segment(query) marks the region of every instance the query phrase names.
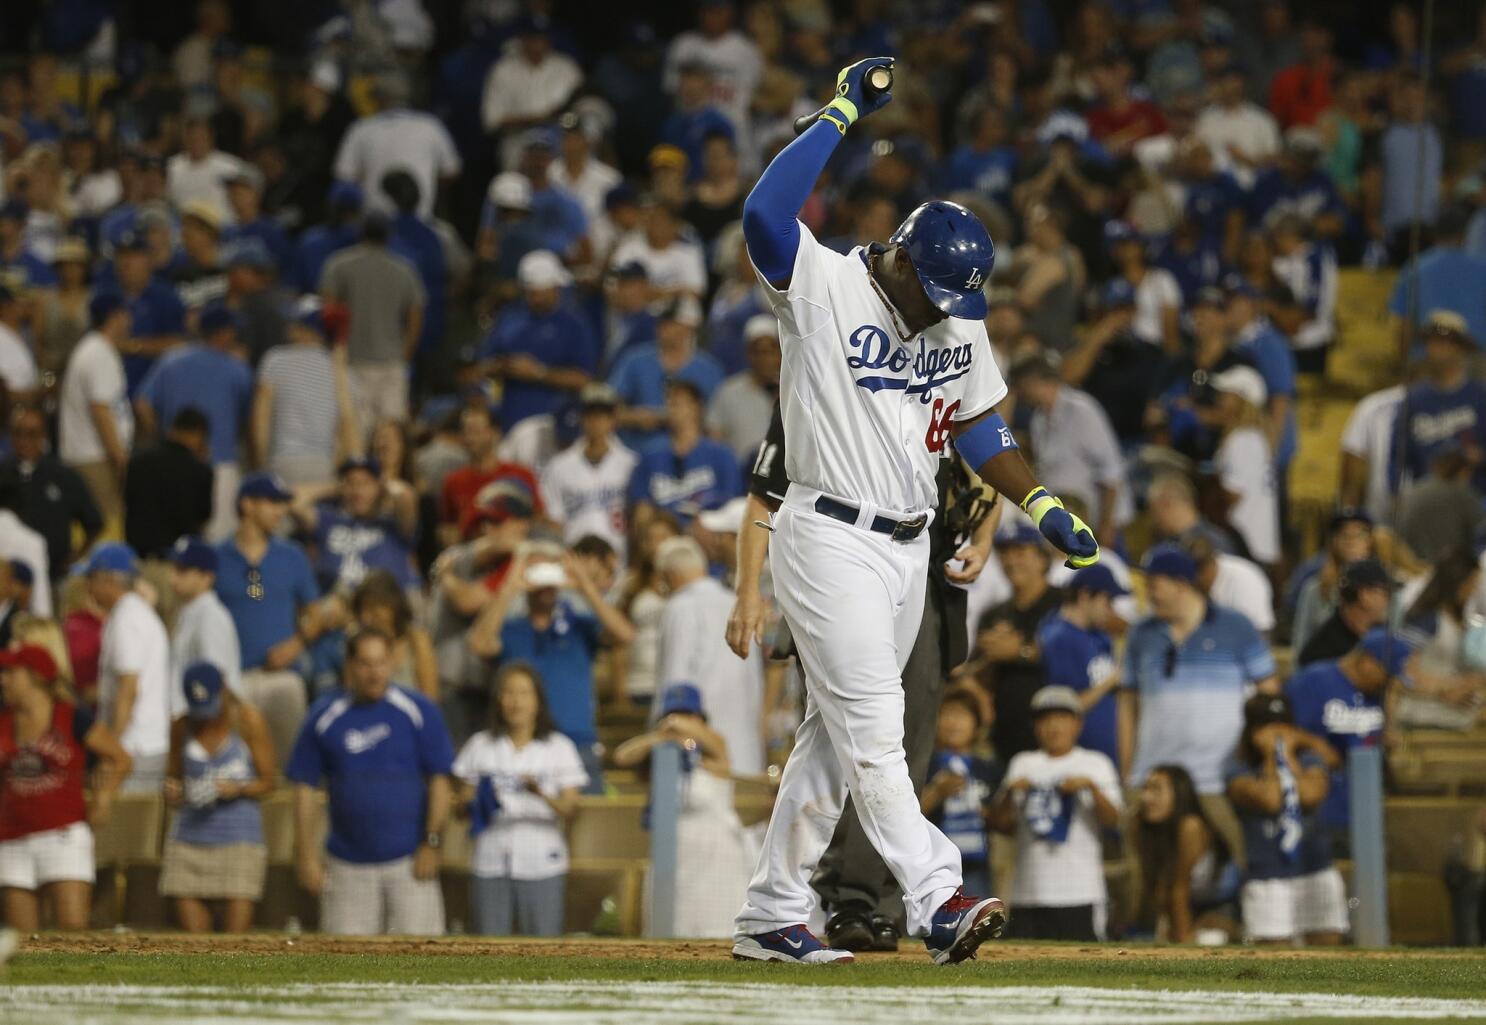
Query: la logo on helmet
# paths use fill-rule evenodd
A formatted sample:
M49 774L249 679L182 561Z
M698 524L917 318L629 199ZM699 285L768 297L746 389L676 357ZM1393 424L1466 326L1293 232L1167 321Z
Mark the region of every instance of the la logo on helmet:
M984 279L982 272L977 268L975 268L965 282L965 289L978 289L981 285Z

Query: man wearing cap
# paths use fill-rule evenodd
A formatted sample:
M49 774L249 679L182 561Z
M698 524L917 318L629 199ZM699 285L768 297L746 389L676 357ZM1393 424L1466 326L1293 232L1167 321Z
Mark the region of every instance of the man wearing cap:
M182 684L187 667L203 661L217 667L230 691L246 701L241 679L241 651L235 623L215 591L218 562L217 549L199 537L189 536L180 539L170 550L170 587L178 603L170 641L172 718L185 714L188 695Z
M733 124L746 132L750 119L750 104L763 74L765 63L754 41L736 26L736 10L732 0L705 0L699 7L696 29L682 32L675 37L666 53L664 82L667 91L674 93L679 89L681 67L689 65L701 65L709 70L712 99ZM748 146L740 146L740 151L748 155L747 161L751 166L754 156Z
M134 420L128 399L126 371L120 352L130 337L131 315L125 301L116 294L95 295L88 308L92 330L80 340L69 360L62 383L59 401L59 456L85 480L106 521L117 523L122 520L121 488L134 432Z
M221 244L224 215L219 208L207 200L198 199L190 202L181 210L180 229L181 253L165 270L190 318L198 315L209 304L220 301L227 293L227 281Z
M351 394L345 348L341 344L327 352L328 326L325 309L316 295L301 297L287 326L288 343L269 350L259 364L250 423L250 447L256 464L276 473L292 486L321 483L333 475L337 454L360 450L362 435Z
M1295 674L1285 685L1285 693L1294 707L1295 725L1330 742L1340 763L1331 770L1331 789L1321 807L1320 822L1331 832L1332 849L1342 857L1351 846L1347 830L1350 821L1348 776L1345 761L1354 748L1380 745L1385 725L1385 705L1389 686L1410 684L1406 668L1415 650L1405 638L1382 627L1373 627L1362 634L1355 644L1339 657L1314 662Z
M699 245L684 238L681 233L682 224L677 214L667 205L652 198L645 203L641 231L630 235L617 245L611 257L611 266L621 266L634 260L645 267L658 302L685 295L699 302L706 291L707 280L704 253Z
M467 533L477 497L486 486L496 480L510 479L525 489L530 504L539 515L545 511L541 491L531 467L503 459L497 450L501 437L495 411L482 402L475 402L460 411L460 441L468 456L468 464L449 473L445 478L440 498L440 532L445 544L453 544Z
M1175 277L1166 269L1149 266L1144 240L1132 224L1124 221L1109 221L1105 227L1105 241L1112 261L1119 275L1132 284L1135 295L1135 317L1130 329L1142 340L1174 356L1182 351L1179 327L1182 295Z
M626 444L638 450L646 440L655 440L667 423L666 400L668 386L675 381L687 382L698 394L704 406L725 378L722 367L710 353L698 350L696 338L701 322L701 309L693 299L683 298L668 302L660 313L655 342L633 345L616 360L609 374L609 382L621 398L620 433Z
M519 303L506 307L475 351L475 373L502 381L500 414L502 430L509 431L517 422L536 415L555 415L599 370L598 342L586 321L563 299L563 290L572 285L574 279L554 252L538 249L521 257L516 274L523 293Z
M514 162L519 144L515 139L521 130L550 121L573 96L583 80L582 70L570 56L554 51L550 37L552 22L546 15L538 14L519 18L512 32L517 42L490 69L485 79L481 102L481 124L488 135L502 138L501 153L507 167Z
M1247 223L1256 228L1268 225L1272 218L1285 214L1297 214L1313 225L1319 238L1334 239L1342 232L1347 210L1330 175L1320 164L1324 149L1324 141L1316 130L1307 126L1293 126L1285 131L1283 148L1276 165L1260 171L1248 196Z
M1188 315L1191 331L1189 344L1169 359L1156 378L1152 401L1159 411L1166 444L1189 458L1199 460L1211 458L1219 439L1202 421L1197 407L1212 395L1209 386L1211 377L1244 362L1229 346L1229 335L1224 314L1225 298L1221 290L1205 286L1194 296Z
M96 546L85 565L88 594L105 615L98 666L98 709L100 718L111 728L133 760L133 771L122 787L125 791L157 793L162 784L168 750L171 711L170 652L166 629L151 605L134 589L139 570L136 554L128 545L112 542Z
M1288 341L1263 314L1258 290L1241 275L1231 274L1224 279L1223 286L1227 301L1225 311L1231 351L1254 366L1263 378L1267 392L1264 427L1274 458L1277 473L1282 480L1297 447L1297 432L1295 416L1296 362Z
M1394 583L1386 568L1376 558L1364 558L1348 564L1342 568L1337 581L1337 606L1330 616L1318 625L1309 636L1298 636L1293 640L1298 646L1297 665L1303 667L1313 663L1338 658L1351 650L1369 630L1384 624L1388 618Z
M777 400L781 359L777 319L771 314L760 314L749 319L743 328L748 368L725 379L708 403L705 423L708 434L727 444L742 462L751 459L767 433L773 408Z
M1247 78L1242 67L1236 63L1230 63L1212 73L1211 101L1198 116L1194 130L1197 137L1208 146L1220 166L1231 170L1236 180L1245 187L1252 186L1256 173L1268 167L1280 150L1280 136L1277 122L1267 110L1249 101L1246 95Z
M703 393L689 380L677 376L665 386L666 437L647 442L639 448L639 459L631 476L627 496L634 520L647 523L651 510L663 509L677 516L685 525L704 509L716 508L742 492L741 469L736 457L727 446L702 435Z
M518 170L498 173L489 183L481 209L475 247L475 255L480 261L494 262L497 277L502 283L515 280L519 260L529 252L551 248L545 233L532 212L532 182Z
M198 322L200 341L175 350L158 360L142 383L134 403L142 434L153 434L159 424L172 424L180 411L191 406L209 413L208 447L214 476L213 515L204 534L214 543L230 535L235 525L234 498L240 478L239 452L246 428L254 386L252 372L238 353L237 317L226 306L215 303L201 310Z
M1119 682L1118 668L1113 657L1113 641L1107 629L1113 616L1112 600L1129 594L1104 563L1074 571L1062 592L1062 605L1037 628L1036 644L1041 654L1046 683L1070 688L1078 694L1083 726L1077 741L1081 747L1102 753L1115 765L1118 761L1117 702L1113 694Z
M317 581L324 592L353 590L371 570L390 572L401 588L411 591L419 587L420 581L413 557L418 513L416 492L406 482L384 479L381 465L375 457L352 457L340 463L335 484L300 488L290 510L311 550Z
M231 223L222 231L222 241L229 246L248 238L256 239L269 251L275 265L285 274L290 267L292 254L291 245L283 228L272 218L264 215L263 204L265 180L262 172L252 164L244 163L225 180L226 192L232 215Z
M115 239L113 267L116 289L107 290L122 298L130 315L129 333L118 345L124 356L124 364L131 397L155 360L180 342L186 328L186 310L174 288L155 273L145 235L140 231L128 231Z
M1210 396L1199 402L1198 419L1217 433L1219 438L1210 468L1216 484L1214 515L1242 541L1250 558L1266 568L1276 567L1281 558L1279 497L1272 452L1257 421L1267 398L1263 377L1250 366L1238 364L1210 377Z
M1014 937L1093 942L1104 938L1108 896L1103 872L1102 833L1118 827L1123 806L1119 778L1113 761L1105 754L1079 745L1080 730L1084 728L1084 700L1071 686L1053 685L1041 688L1032 696L1031 707L1038 748L1017 754L1007 765L1003 784L987 815L992 827L1017 839L1017 859L1011 898L1017 911Z
M991 729L991 740L999 758L1006 760L1037 747L1030 705L1032 696L1045 682L1042 652L1035 641L1039 625L1060 608L1061 594L1047 583L1050 555L1040 532L1027 521L1019 518L1013 526L995 538L994 552L1011 589L1011 597L984 612L976 626L975 650L986 661L996 713Z
M263 713L280 757L287 755L304 713L307 696L304 682L297 670L302 656L322 631L318 587L308 559L299 545L278 535L292 495L282 481L270 474L248 474L239 487L236 502L239 520L235 533L217 546L218 566L214 589L234 620L242 650L243 688L249 700Z
M1396 494L1404 482L1425 478L1433 454L1449 443L1457 444L1475 468L1472 479L1478 491L1486 489L1486 386L1470 378L1469 360L1476 348L1461 315L1445 310L1433 311L1424 332L1424 356L1418 381L1409 387L1394 424L1391 450L1394 455L1389 470L1390 489Z
M129 459L123 492L125 537L144 560L166 560L169 550L180 537L201 532L212 518L214 477L208 460L210 427L206 416L196 406L185 406L175 414L166 433L153 444L137 448Z
M713 77L709 67L700 61L688 61L675 68L674 107L661 128L660 140L677 148L685 154L689 171L687 179L694 184L701 176L704 143L709 136L717 134L733 141L736 128L731 119L713 103Z
M1113 538L1131 517L1133 508L1120 443L1102 407L1089 394L1062 384L1057 358L1043 352L1028 352L1017 358L1008 369L1007 379L1017 398L1019 416L1027 415L1027 432L1039 477L1066 499L1071 497L1081 501L1097 536Z
M541 489L550 505L549 514L561 525L565 542L571 544L588 534L608 540L623 560L627 537L626 499L629 482L639 457L615 436L618 394L606 383L594 382L584 387L579 396L581 438L554 456L542 470Z
M604 280L605 316L603 327L604 337L603 363L607 368L634 346L655 341L658 321L651 309L653 295L646 268L636 260L612 269Z
M586 793L604 793L601 756L596 723L595 664L600 648L610 643L622 645L632 642L635 632L629 620L600 593L580 562L559 544L543 541L523 542L502 582L470 628L465 640L471 653L484 661L487 669L502 661L521 660L531 663L538 672L557 728L576 745L589 777ZM460 685L468 687L472 680L463 680ZM482 684L489 673L480 673ZM517 601L524 596L524 609ZM573 592L583 600L575 602Z
M390 171L401 168L412 174L420 191L419 215L431 218L440 185L458 176L462 169L461 157L445 125L435 116L409 106L409 82L401 69L384 72L377 77L372 90L377 110L356 120L343 135L332 169L336 179L359 186L372 210L389 211L390 203L379 188L382 178Z
M350 182L337 181L330 185L326 199L327 215L326 222L309 227L300 235L295 248L290 279L298 292L312 293L317 291L325 263L336 253L355 244L360 238L359 218L364 200L361 188Z
M385 214L371 214L363 221L362 241L332 256L326 263L318 288L323 302L341 302L349 309L350 331L346 341L351 385L357 409L367 428L383 419L404 420L408 417L409 367L417 349L427 297L417 271L407 259L389 249L390 223Z
M1121 673L1120 752L1125 781L1137 786L1157 764L1178 763L1191 774L1208 820L1235 853L1242 850L1237 821L1224 795L1223 765L1237 743L1243 725L1243 700L1255 689L1273 694L1278 688L1272 652L1249 621L1238 612L1211 603L1198 587L1196 560L1176 544L1159 544L1148 553L1142 565L1147 579L1147 591L1152 613L1129 630Z
M29 346L20 332L23 309L23 304L17 295L0 280L0 383L11 401L27 401L38 396L41 384L37 366Z
M662 693L676 683L693 682L700 688L713 725L726 741L731 771L746 775L762 774L766 768L763 719L764 670L761 650L756 646L741 660L727 649L726 629L734 598L728 588L708 573L708 559L697 542L690 537L675 537L662 542L655 555L655 568L667 585L668 595L661 619L656 693L651 713L652 722L661 718Z
M591 231L605 214L605 200L609 192L624 180L620 172L593 155L594 145L603 142L603 127L593 119L575 112L563 113L559 121L562 130L558 157L548 171L552 184L570 193L582 206Z

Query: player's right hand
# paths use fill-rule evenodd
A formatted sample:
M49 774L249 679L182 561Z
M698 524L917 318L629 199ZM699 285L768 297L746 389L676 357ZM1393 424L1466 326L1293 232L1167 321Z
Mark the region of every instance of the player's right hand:
M841 70L838 74L836 96L828 106L824 115L844 121L847 127L855 123L858 119L879 109L891 101L891 90L869 97L865 88L865 77L871 69L879 67L891 67L894 63L894 57L872 57L860 61Z
M764 629L767 616L767 607L761 596L757 592L750 594L740 594L736 599L726 627L726 640L731 650L740 658L747 658L752 643L757 642L762 646Z
M1042 487L1037 487L1023 500L1022 508L1032 519L1043 536L1068 557L1064 563L1068 568L1078 569L1093 565L1099 561L1099 546L1091 529L1077 516L1066 510L1060 500L1052 496Z

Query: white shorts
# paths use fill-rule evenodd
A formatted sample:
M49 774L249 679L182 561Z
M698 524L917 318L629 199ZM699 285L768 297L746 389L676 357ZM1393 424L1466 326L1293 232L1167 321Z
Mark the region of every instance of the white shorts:
M86 822L78 822L62 828L36 833L0 843L0 887L34 891L41 886L60 881L79 881L93 883L96 876L93 833Z
M1244 884L1241 893L1242 916L1247 937L1253 941L1287 940L1315 933L1335 932L1345 934L1350 929L1344 881L1334 866L1312 874L1288 879L1253 880Z

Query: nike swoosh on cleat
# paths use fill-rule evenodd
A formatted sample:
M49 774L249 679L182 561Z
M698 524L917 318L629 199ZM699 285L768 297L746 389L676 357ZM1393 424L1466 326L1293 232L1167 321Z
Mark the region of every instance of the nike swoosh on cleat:
M783 942L790 947L797 950L803 946L803 941L795 941L782 937L782 942Z

